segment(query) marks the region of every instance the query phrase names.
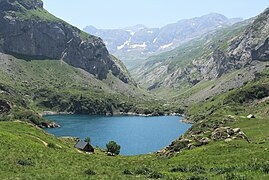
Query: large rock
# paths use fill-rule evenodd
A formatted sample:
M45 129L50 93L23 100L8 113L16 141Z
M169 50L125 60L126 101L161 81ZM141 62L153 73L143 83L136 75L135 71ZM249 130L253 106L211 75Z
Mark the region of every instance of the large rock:
M12 107L10 103L4 100L0 99L0 114L6 113L10 112L10 111Z
M114 61L107 50L102 40L97 37L89 35L57 18L50 14L45 10L43 8L43 4L41 0L22 0L18 1L10 0L0 0L0 51L9 54L11 54L20 58L29 60L34 59L41 59L62 60L75 67L81 68L96 76L99 79L105 79L110 71L111 71L113 75L118 76L123 82L127 83L131 80L128 75L124 74L123 67ZM32 13L33 9L39 12L40 15L36 15Z

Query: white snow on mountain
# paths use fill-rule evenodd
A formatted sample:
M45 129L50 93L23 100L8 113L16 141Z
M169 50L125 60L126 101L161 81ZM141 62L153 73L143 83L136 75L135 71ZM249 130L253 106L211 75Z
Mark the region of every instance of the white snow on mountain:
M171 47L173 45L173 41L172 43L161 46L160 49L165 49Z
M142 44L134 44L129 47L132 49L141 48L145 49L147 46L145 42Z

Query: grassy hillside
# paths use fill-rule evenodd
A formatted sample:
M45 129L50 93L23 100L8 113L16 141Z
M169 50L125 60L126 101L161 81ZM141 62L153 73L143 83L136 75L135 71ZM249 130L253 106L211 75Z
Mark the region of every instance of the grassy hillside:
M9 116L9 120L13 118L22 120L24 118L28 119L28 116L35 116L34 121L39 121L41 120L36 113L45 111L66 112L81 114L108 114L133 112L140 113L144 113L148 114L154 112L167 113L176 112L175 108L163 107L165 101L152 95L150 95L145 91L137 87L133 84L126 84L111 74L105 79L101 81L96 79L95 77L87 72L69 65L59 60L34 60L28 61L17 59L12 56L2 54L0 72L1 73L0 80L1 89L0 100L4 100L12 106L11 113L1 113L3 117ZM27 111L26 115L23 111Z
M57 139L53 136L46 134L43 130L37 129L31 125L18 122L0 122L0 158L1 162L0 167L0 178L3 179L139 179L154 178L177 179L269 179L269 163L268 155L269 141L264 141L265 135L261 131L268 129L268 120L263 119L247 120L242 119L233 124L236 127L240 126L252 141L250 144L243 140L237 140L229 142L220 141L188 151L184 151L176 155L172 158L159 156L154 154L129 157L118 156L116 157L110 157L106 155L99 150L96 150L96 154L91 155L80 153L73 148L74 141Z

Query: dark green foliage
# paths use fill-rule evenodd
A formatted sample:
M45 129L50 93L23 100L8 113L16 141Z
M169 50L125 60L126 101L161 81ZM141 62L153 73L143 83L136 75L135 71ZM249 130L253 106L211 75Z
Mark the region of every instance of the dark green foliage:
M17 109L13 111L14 119L25 121L29 121L34 124L36 125L40 125L41 123L47 121L40 116L32 111L23 109Z
M164 176L164 175L158 172L154 171L150 172L147 176L147 178L158 179L165 177Z
M96 175L97 173L93 170L89 169L83 172L86 174L89 175Z
M48 146L50 148L55 148L53 149L57 148L57 145L53 143L48 143L47 147Z
M232 102L239 103L246 103L250 101L252 101L256 99L261 99L269 95L269 88L267 84L258 84L256 85L246 85L245 88L241 89L242 90L235 91L225 98L224 103L227 104Z
M227 180L245 180L248 178L244 175L241 175L233 173L228 173L224 175L224 179Z
M91 142L91 138L89 137L87 137L83 140L86 142L90 143Z
M152 170L146 167L141 167L143 168L136 169L134 173L138 175L143 175L147 176L147 178L157 179L165 177L164 176L164 175L156 171L152 171Z
M133 175L133 174L130 170L126 169L123 171L124 176L125 175Z
M119 145L114 141L110 141L107 145L106 143L107 152L108 152L118 155L120 152L120 147L121 149L120 145Z
M146 175L150 173L152 171L150 169L146 167L141 167L143 168L136 169L134 173L138 175Z
M188 172L188 169L185 167L176 167L174 168L173 168L169 171L172 172Z
M187 180L208 180L208 178L203 176L193 175L195 176L190 176L185 179Z
M206 170L204 170L206 169L200 166L191 166L189 167L175 167L170 170L170 172L188 172L201 173L205 173Z
M17 163L22 166L33 166L33 163L31 161L27 160L19 160Z
M261 169L264 173L269 174L269 162L267 162L261 166Z

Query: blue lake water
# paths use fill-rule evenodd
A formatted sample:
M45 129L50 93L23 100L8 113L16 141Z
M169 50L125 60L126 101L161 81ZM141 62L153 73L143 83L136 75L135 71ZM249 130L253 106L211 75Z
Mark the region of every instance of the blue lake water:
M92 145L105 148L107 143L112 139L121 145L121 149L120 154L125 155L133 155L146 154L151 152L155 152L168 145L174 140L187 131L192 125L179 122L183 117L175 116L144 117L136 116L103 116L81 115L53 115L44 117L51 120L61 125L61 128L50 129L46 129L46 131L59 137L66 136L78 137L82 139L90 136Z

